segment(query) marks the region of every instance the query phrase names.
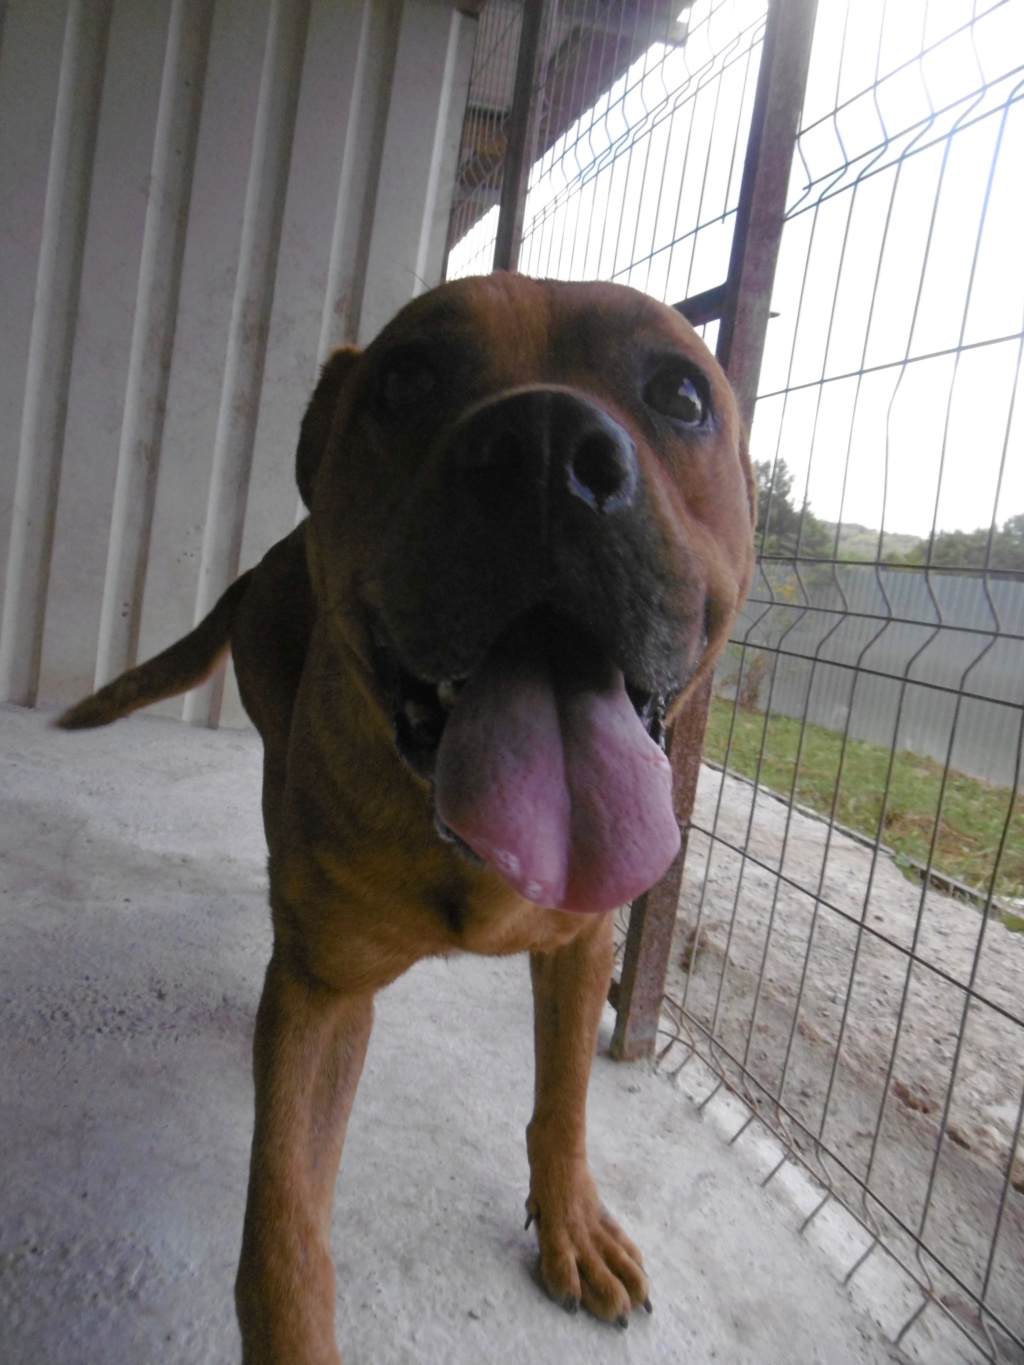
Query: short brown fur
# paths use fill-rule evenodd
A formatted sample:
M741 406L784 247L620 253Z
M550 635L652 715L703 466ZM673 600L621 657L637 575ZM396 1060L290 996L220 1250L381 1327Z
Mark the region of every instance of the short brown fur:
M496 873L467 861L434 830L429 786L403 762L375 672L371 624L382 613L400 614L382 548L390 544L425 456L465 414L508 393L543 384L586 396L630 433L662 560L660 575L702 604L708 639L693 620L689 675L674 704L677 712L719 655L752 573L752 486L740 423L725 378L698 337L678 315L630 290L608 285L563 285L501 274L442 287L407 307L366 352L339 351L325 367L301 429L297 478L312 515L235 584L191 635L67 711L59 723L69 728L101 724L201 681L231 644L243 703L265 742L263 809L269 848L274 945L257 1019L254 1052L257 1115L236 1299L248 1365L337 1365L329 1225L336 1172L372 1023L374 994L425 955L531 953L537 1071L534 1113L526 1133L531 1173L527 1209L538 1230L543 1280L556 1301L624 1325L632 1308L649 1300L640 1253L598 1201L585 1150L585 1101L598 1023L612 968L612 916L544 909L521 898ZM716 421L709 434L687 444L646 409L629 357L646 347L681 353L705 376ZM402 426L380 416L380 387L405 382L391 357L423 344L440 357L432 417Z

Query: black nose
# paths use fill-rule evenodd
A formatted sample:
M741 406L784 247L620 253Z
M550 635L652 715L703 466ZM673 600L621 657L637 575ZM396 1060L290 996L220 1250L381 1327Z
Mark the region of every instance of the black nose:
M497 514L513 500L545 495L578 499L597 514L608 514L633 503L638 481L637 449L625 429L591 400L564 390L537 388L496 400L479 409L467 422L458 438L455 458L465 486L483 510Z

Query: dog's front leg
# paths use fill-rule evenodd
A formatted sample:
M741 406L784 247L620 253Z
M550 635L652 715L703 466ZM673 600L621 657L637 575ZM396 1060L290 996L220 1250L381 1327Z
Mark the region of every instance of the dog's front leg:
M292 970L280 948L274 950L257 1016L254 1046L256 1112L245 1223L236 1294L245 1365L340 1365L334 1335L334 1275L329 1246L333 1192L347 1124L373 1021L373 994L343 995L302 979Z
M526 1133L531 1176L527 1213L538 1225L542 1276L551 1295L573 1313L581 1302L598 1317L626 1325L631 1307L648 1302L648 1287L639 1251L602 1206L588 1166L585 1137L586 1097L599 1023L613 964L612 913L594 917L570 944L553 952L530 954L535 1011L536 1083L534 1113Z

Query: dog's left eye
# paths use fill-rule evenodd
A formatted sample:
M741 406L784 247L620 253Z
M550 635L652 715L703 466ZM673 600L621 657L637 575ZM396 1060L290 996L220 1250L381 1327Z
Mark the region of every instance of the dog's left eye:
M435 389L437 378L434 369L420 355L409 355L395 358L380 375L378 390L381 407L389 414L399 415L413 408L425 399Z
M687 426L696 427L703 425L708 418L709 406L699 384L691 374L674 365L660 370L648 383L644 391L644 400L659 413Z

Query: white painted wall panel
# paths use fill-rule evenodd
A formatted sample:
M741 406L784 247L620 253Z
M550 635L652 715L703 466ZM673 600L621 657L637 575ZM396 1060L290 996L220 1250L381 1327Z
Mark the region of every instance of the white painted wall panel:
M122 6L112 14L92 181L78 315L75 336L39 686L39 699L61 698L69 687L76 695L92 689L127 372L169 0L136 0L129 15Z
M6 540L11 524L28 353L45 201L48 166L63 43L66 0L37 0L32 4L8 4L0 37L0 295L3 321L0 331L0 583L2 597L7 567Z
M177 326L140 631L139 657L147 658L193 627L213 454L230 327L232 306L270 0L221 0L215 8L181 282ZM167 715L182 715L182 701L173 699L155 708Z
M47 162L47 175L18 441L18 453L0 631L0 695L17 702L32 704L37 694L72 367L94 162L112 7L111 0L70 0L63 32L60 69ZM12 60L31 60L31 53L12 52ZM7 136L17 136L16 119Z
M0 573L9 556L27 593L7 594L0 658L6 660L4 698L62 704L86 691L126 659L148 657L188 630L223 582L256 560L294 524L297 505L292 465L299 421L325 351L344 340L372 336L403 302L438 279L476 22L443 0L113 0L106 42L92 51L88 90L67 57L83 21L104 11L104 0L8 0L0 46L0 293ZM54 177L55 117L60 89L99 99L94 152L81 161L71 208L80 224L80 273L53 277L78 283L42 332L38 296L47 202L66 201L70 177ZM72 343L63 386L47 411L67 411L63 439L51 440L40 458L26 459L26 393L53 393L30 385L29 345L70 319ZM197 723L217 717L216 690L185 707ZM227 724L245 721L229 677L223 715ZM52 512L52 553L38 534L39 509ZM45 579L45 602L26 613L23 607ZM188 76L198 72L200 89L190 104ZM22 515L13 508L20 467ZM21 646L34 637L38 660ZM161 708L182 715L180 700Z
M439 191L440 178L446 171L450 185L462 122L455 124L453 139L449 104L454 87L462 91L459 113L464 110L476 23L440 0L405 0L377 199L381 211L375 222L367 266L369 297L363 306L358 335L361 344L372 338L406 300L440 277L445 237L435 221L442 215L447 228L451 195Z
M364 6L360 3L316 0L311 9L306 54L292 150L291 171L283 221L249 491L249 506L242 543L241 561L245 566L256 562L268 548L293 528L299 503L294 476L294 455L300 421L319 370L318 349L327 288L338 191L352 107ZM231 670L225 688L222 723L242 724L244 715Z

